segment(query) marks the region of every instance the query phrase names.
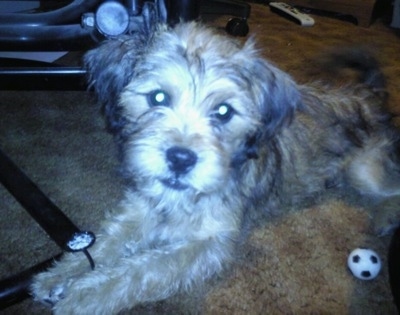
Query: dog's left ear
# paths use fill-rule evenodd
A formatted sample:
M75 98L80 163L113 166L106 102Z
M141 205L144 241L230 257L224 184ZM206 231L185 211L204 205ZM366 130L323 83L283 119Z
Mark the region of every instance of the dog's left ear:
M252 89L261 114L263 127L264 138L270 138L279 132L280 128L284 126L290 122L296 109L301 108L301 96L299 91L297 85L290 76L277 68L261 57L251 58L249 66L252 77Z
M249 58L245 64L249 82L251 82L251 88L256 107L258 109L261 125L254 133L248 135L246 140L243 144L242 148L232 161L232 165L240 165L249 159L257 159L259 155L259 148L260 144L267 142L276 136L285 125L289 124L294 114L295 110L301 107L301 96L296 84L289 76L269 63L265 60L257 56L257 51L255 57ZM250 55L255 51L250 51Z

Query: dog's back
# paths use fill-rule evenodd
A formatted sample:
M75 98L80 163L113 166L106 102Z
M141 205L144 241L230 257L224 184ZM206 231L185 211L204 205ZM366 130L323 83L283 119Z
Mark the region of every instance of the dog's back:
M297 200L314 194L326 188L339 187L354 187L363 194L383 196L397 194L400 190L400 178L394 178L392 169L398 169L395 159L399 138L399 132L390 124L391 116L385 108L385 103L387 96L385 89L385 78L375 58L365 50L357 49L341 49L329 53L323 60L323 68L331 74L340 74L341 71L349 69L354 71L357 75L358 82L335 87L318 83L311 85L304 85L299 87L302 98L303 107L297 110L292 124L282 131L282 135L279 139L285 160L284 179L286 190Z

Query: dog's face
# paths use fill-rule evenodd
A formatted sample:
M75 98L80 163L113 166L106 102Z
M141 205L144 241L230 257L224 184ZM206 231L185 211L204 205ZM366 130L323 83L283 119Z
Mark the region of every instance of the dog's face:
M219 35L209 29L193 23L179 25L173 30L163 27L138 49L130 40L119 43L125 52L120 54L124 64L129 59L131 68L121 69L122 77L117 79L127 81L121 90L118 103L103 96L110 118L118 121L115 133L123 136L124 165L127 171L133 176L141 189L156 194L165 192L178 193L183 191L207 194L220 190L231 176L232 170L241 167L247 160L257 158L259 145L269 140L288 119L299 101L295 85L290 78L260 58L251 42L243 45L228 37ZM99 56L89 53L89 67L98 72ZM115 82L117 78L110 78L111 82ZM136 53L134 58L131 50L128 46Z

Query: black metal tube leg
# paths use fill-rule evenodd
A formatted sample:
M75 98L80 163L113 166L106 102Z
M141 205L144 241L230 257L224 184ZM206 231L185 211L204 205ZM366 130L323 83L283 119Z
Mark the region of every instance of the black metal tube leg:
M28 212L60 247L66 250L70 250L67 246L67 244L76 233L80 233L80 231L59 208L50 201L44 194L18 167L0 150L0 181L4 186L19 202Z
M180 22L180 20L187 21L195 20L199 17L200 13L200 7L201 1L195 0L184 0L180 1L170 0L168 2L167 0L168 22L171 24L175 24Z
M52 265L54 261L59 259L62 254L58 255L32 267L16 275L14 275L0 281L0 310L4 309L29 297L29 286L31 285L32 277L36 274L40 272L44 271Z

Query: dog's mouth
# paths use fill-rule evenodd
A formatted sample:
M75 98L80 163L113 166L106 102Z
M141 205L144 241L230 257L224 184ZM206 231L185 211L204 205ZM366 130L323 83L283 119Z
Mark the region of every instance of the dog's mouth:
M167 187L176 190L184 190L188 188L189 186L181 182L178 178L172 177L171 178L161 179L161 182Z

